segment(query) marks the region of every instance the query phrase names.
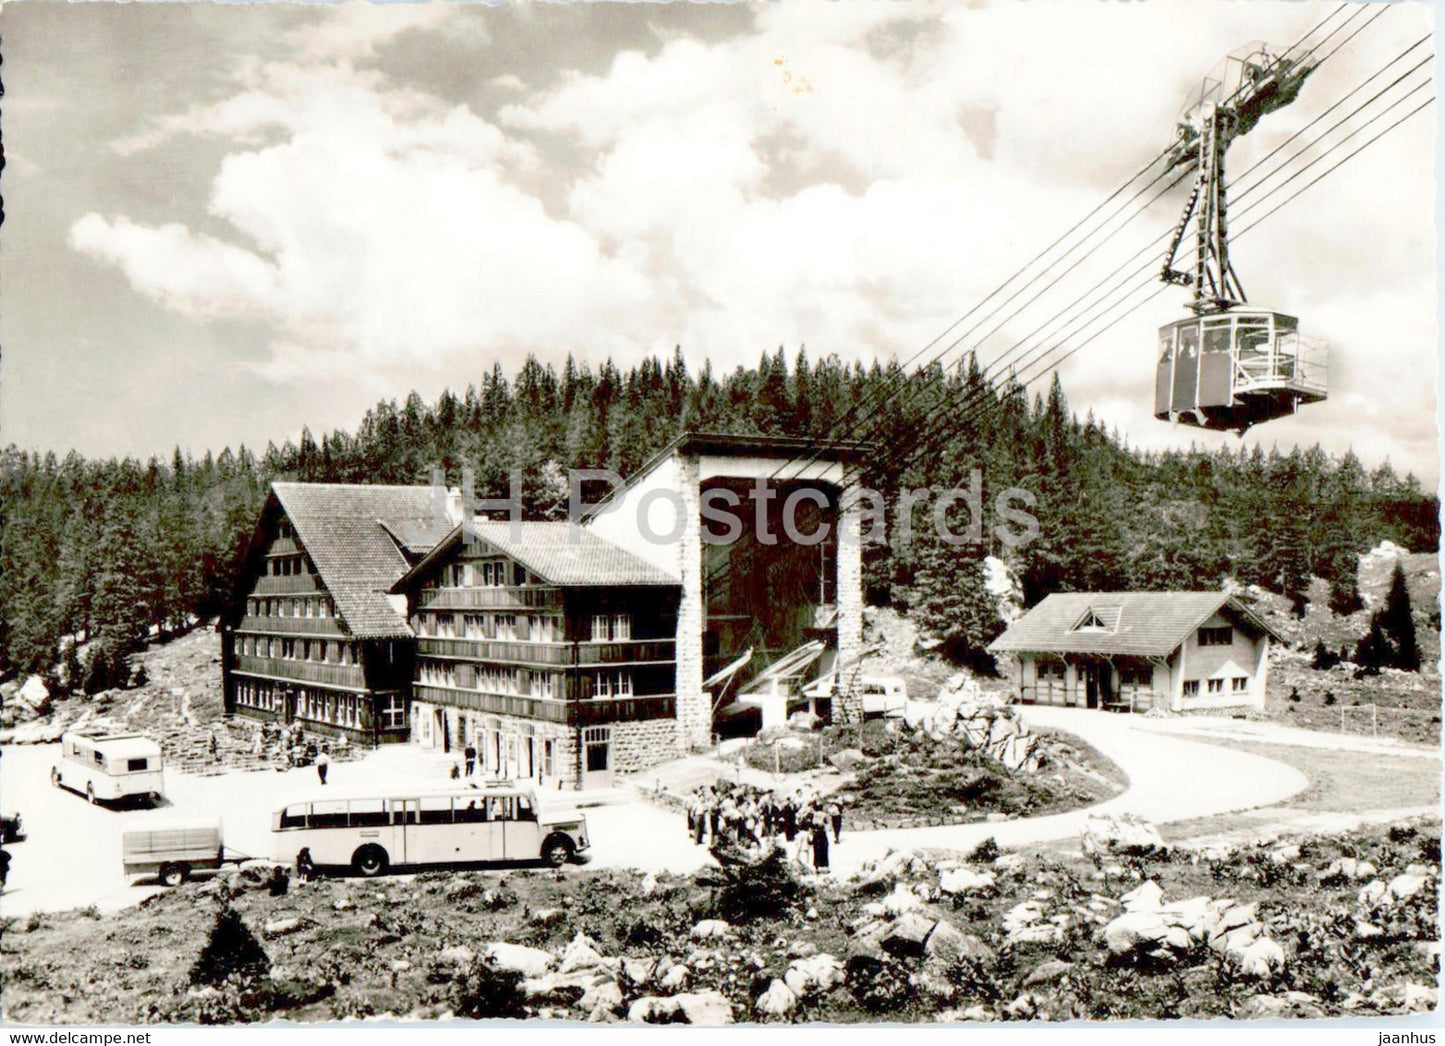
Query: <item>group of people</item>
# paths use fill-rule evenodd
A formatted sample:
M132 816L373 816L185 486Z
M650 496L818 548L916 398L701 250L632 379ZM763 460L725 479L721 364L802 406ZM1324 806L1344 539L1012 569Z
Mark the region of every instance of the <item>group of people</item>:
M688 803L688 831L695 844L714 846L730 840L745 849L761 849L771 846L784 845L799 863L821 873L829 869L830 829L833 843L840 842L843 817L842 807L837 798L807 795L800 789L787 797L746 784L728 785L721 784L696 788Z

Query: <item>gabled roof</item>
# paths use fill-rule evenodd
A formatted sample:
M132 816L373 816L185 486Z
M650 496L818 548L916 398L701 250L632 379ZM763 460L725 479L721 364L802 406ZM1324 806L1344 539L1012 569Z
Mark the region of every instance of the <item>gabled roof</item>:
M445 504L445 492L430 486L398 486L273 482L273 492L336 605L338 616L350 634L363 639L408 637L412 634L405 620L392 606L386 594L410 566L393 534L402 534L408 540L418 534L418 520L436 520L437 507Z
M479 540L524 566L543 583L564 587L661 586L678 587L680 581L622 548L573 523L537 521L478 521L457 526L426 556L392 586L391 592L403 592L446 560L464 540Z
M1279 636L1235 598L1222 591L1174 592L1062 593L1051 594L1015 622L987 648L992 652L1086 653L1168 657L1202 624L1220 611L1277 640ZM1092 609L1104 622L1117 621L1110 630L1076 628Z

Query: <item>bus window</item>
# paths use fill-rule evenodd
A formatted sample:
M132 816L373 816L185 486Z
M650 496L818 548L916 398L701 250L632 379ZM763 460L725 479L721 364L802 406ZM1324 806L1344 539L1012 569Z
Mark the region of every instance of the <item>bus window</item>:
M349 822L352 827L376 827L385 826L390 823L390 816L386 810L384 801L380 799L352 800L349 805Z
M536 821L536 814L532 807L530 798L523 796L518 796L516 800L516 819L519 821Z
M514 800L510 797L493 796L488 799L488 808L489 820L494 821L514 820Z
M393 816L393 824L400 825L417 824L417 811L418 805L417 800L403 800L397 799L389 801L389 807Z
M458 798L455 813L455 819L457 823L484 823L486 819L486 812L476 799L467 800L465 807L461 806L462 800Z
M312 804L309 828L335 828L347 826L347 803L343 800L316 801Z
M139 759L131 759L127 760L127 768L128 772L141 772L147 770L148 762L145 758Z
M92 751L93 760L95 765L103 767L104 765L104 759L102 753L98 749Z
M302 828L306 827L307 807L304 803L285 808L281 817L280 825L281 829L296 828Z
M452 822L451 798L448 796L420 798L420 823L424 825L429 824L446 824Z

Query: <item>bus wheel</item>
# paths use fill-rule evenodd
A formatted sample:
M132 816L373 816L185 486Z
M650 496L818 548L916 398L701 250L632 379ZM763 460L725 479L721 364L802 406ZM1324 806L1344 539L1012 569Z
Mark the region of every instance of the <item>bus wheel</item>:
M572 843L565 836L551 836L545 842L542 851L542 860L551 867L561 867L570 861L574 852Z
M98 802L94 792L93 785L88 783L86 790L86 795L88 802L95 806Z
M374 844L370 844L359 848L353 856L352 865L355 871L364 876L371 877L377 876L385 872L389 863L388 857L384 849Z
M159 881L167 887L177 887L187 880L189 870L185 864L171 864L167 863L160 868Z
M52 768L50 779L53 786L57 788L61 788L61 775L58 768Z

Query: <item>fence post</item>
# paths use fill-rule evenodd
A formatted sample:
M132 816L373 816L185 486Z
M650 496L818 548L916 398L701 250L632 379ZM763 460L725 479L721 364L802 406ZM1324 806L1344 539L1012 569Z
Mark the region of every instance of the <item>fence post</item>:
M1340 709L1340 718L1341 722L1340 731L1342 733L1346 732L1345 723L1345 707L1342 705Z
M1378 736L1378 709L1376 704L1372 703L1371 707L1372 715L1372 733L1374 736Z

